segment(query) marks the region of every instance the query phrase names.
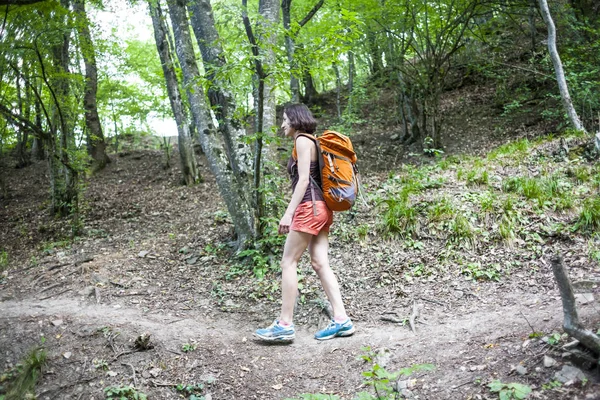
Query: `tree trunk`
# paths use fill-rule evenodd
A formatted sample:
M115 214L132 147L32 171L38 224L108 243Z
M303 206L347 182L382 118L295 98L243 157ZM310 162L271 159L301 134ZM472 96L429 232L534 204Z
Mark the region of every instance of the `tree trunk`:
M85 0L74 0L73 8L78 19L77 25L85 68L85 90L83 102L83 106L85 111L85 120L87 131L87 136L89 153L94 161L94 171L102 170L111 161L106 152L106 145L100 120L97 108L97 70L94 45L91 36L89 28L89 20L86 13L85 6Z
M159 3L155 3L151 0L148 2L151 16L156 44L164 75L169 98L174 117L177 125L178 135L178 143L182 174L182 181L187 185L192 185L199 181L200 177L194 152L185 109L182 101L178 83L167 38L168 32Z
M367 32L367 41L370 55L372 62L371 67L372 65L371 74L375 77L379 77L383 70L382 55L381 49L379 47L375 33L369 29Z
M337 116L338 120L341 120L341 81L339 69L336 63L333 63L332 67L334 71L336 78L336 104Z
M318 94L316 87L315 87L313 79L309 69L305 68L303 72L303 78L305 89L304 97L303 102L307 104L312 104L315 100Z
M277 83L276 76L270 72L274 69L277 62L274 49L277 47L277 26L279 22L279 15L280 5L279 0L259 0L259 13L262 17L261 24L265 24L260 31L271 33L267 38L259 38L260 43L265 43L267 47L264 52L263 67L266 72L266 77L264 80L264 102L263 106L264 114L261 132L265 133L270 132L274 129L277 129L276 122L276 110L277 100L275 96L275 90Z
M32 155L36 160L41 161L46 158L46 154L44 140L41 136L35 135L33 139L32 150ZM35 125L38 127L39 131L42 131L42 109L40 101L37 97L34 99ZM39 88L38 93L42 91Z
M59 135L58 148L55 137L49 134L48 145L48 156L50 161L51 177L54 181L52 201L52 211L63 216L71 216L75 235L79 219L78 199L79 195L78 180L78 172L70 162L70 151L74 146L74 137L72 129L73 122L71 110L69 110L69 97L70 91L69 76L69 58L70 32L66 30L63 34L62 43L53 46L53 60L56 73L52 82L53 94L54 107L53 114L53 125L58 128ZM61 0L61 6L68 10L70 4L69 0Z
M295 59L295 39L297 34L297 30L292 31L291 26L291 8L292 0L282 0L281 4L283 20L283 26L286 31L285 42L286 51L290 70L290 81L291 103L298 103L300 98L299 80L297 74L299 69ZM311 20L324 3L324 0L319 0L307 14L299 23L299 26L302 27Z
M300 101L299 82L297 75L296 76L297 67L295 63L295 41L293 37L294 33L291 32L291 6L292 0L282 0L282 16L284 29L286 30L285 43L287 57L290 69L290 85L291 103L297 103Z
M237 234L239 247L243 247L245 241L255 236L253 213L242 192L243 188L238 187L225 161L224 152L217 139L216 131L209 112L202 86L196 86L200 76L193 49L187 20L184 0L174 0L168 2L169 11L175 39L176 52L181 65L186 89L194 121L199 131L199 139L211 170L215 176L222 198L226 204Z
M546 0L538 0L543 18L548 28L548 49L553 63L560 92L565 110L573 127L577 130L585 132L585 129L580 120L573 106L564 74L562 63L556 47L556 29Z
M188 6L191 16L191 23L200 49L207 78L211 83L208 93L211 106L219 123L219 131L223 138L230 166L234 177L239 180L239 185L247 185L251 169L252 159L250 147L243 142L243 137L245 133L242 122L235 118L234 113L236 106L233 100L233 96L226 90L228 82L217 79L217 71L227 65L223 55L223 51L215 24L210 0L188 0Z
M349 98L351 96L353 92L355 73L355 68L354 53L351 49L349 52L348 50L348 94Z
M600 355L600 338L591 331L585 328L580 322L578 316L575 299L571 283L565 268L562 257L555 256L550 259L552 268L562 300L564 317L564 321L563 325L565 332L582 343L585 347L594 352L597 356Z

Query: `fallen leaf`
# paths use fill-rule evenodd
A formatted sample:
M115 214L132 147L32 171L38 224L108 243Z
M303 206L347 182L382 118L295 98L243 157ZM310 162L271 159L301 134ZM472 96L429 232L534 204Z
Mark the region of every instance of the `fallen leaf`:
M250 372L250 369L244 366L240 366L240 369L247 372Z
M272 388L276 390L281 390L283 386L282 384L275 384L277 385L273 385Z

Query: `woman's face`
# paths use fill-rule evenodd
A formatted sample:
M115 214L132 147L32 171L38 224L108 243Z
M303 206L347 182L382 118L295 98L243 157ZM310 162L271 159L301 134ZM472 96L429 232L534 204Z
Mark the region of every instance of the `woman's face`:
M284 111L283 118L283 122L281 128L283 129L284 133L285 136L289 136L292 137L296 131L293 127L290 126L290 122L286 113Z

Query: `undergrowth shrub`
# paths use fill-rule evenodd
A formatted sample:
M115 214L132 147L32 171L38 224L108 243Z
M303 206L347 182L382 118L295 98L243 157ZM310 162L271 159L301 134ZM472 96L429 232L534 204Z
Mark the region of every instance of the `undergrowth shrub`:
M385 237L391 237L410 238L413 234L417 232L418 226L418 211L415 207L411 205L408 199L402 198L398 199L387 199L382 202L385 204L386 208L379 218L378 227L379 232Z
M8 372L8 382L6 395L2 397L2 391L0 391L0 398L4 398L4 400L21 400L27 398L35 398L34 391L35 386L42 374L42 370L46 363L47 355L46 350L40 347L36 347L30 351L21 363Z

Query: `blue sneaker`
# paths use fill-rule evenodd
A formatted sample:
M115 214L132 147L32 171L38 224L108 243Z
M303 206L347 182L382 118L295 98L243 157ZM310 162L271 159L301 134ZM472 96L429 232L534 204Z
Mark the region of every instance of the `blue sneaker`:
M315 339L320 340L326 340L331 339L335 337L350 336L355 332L355 328L349 317L345 322L341 323L336 323L333 319L325 329L318 331L315 335Z
M263 341L274 342L292 342L295 338L295 328L293 324L287 327L280 325L278 320L275 320L268 328L262 329L257 329L253 335Z

